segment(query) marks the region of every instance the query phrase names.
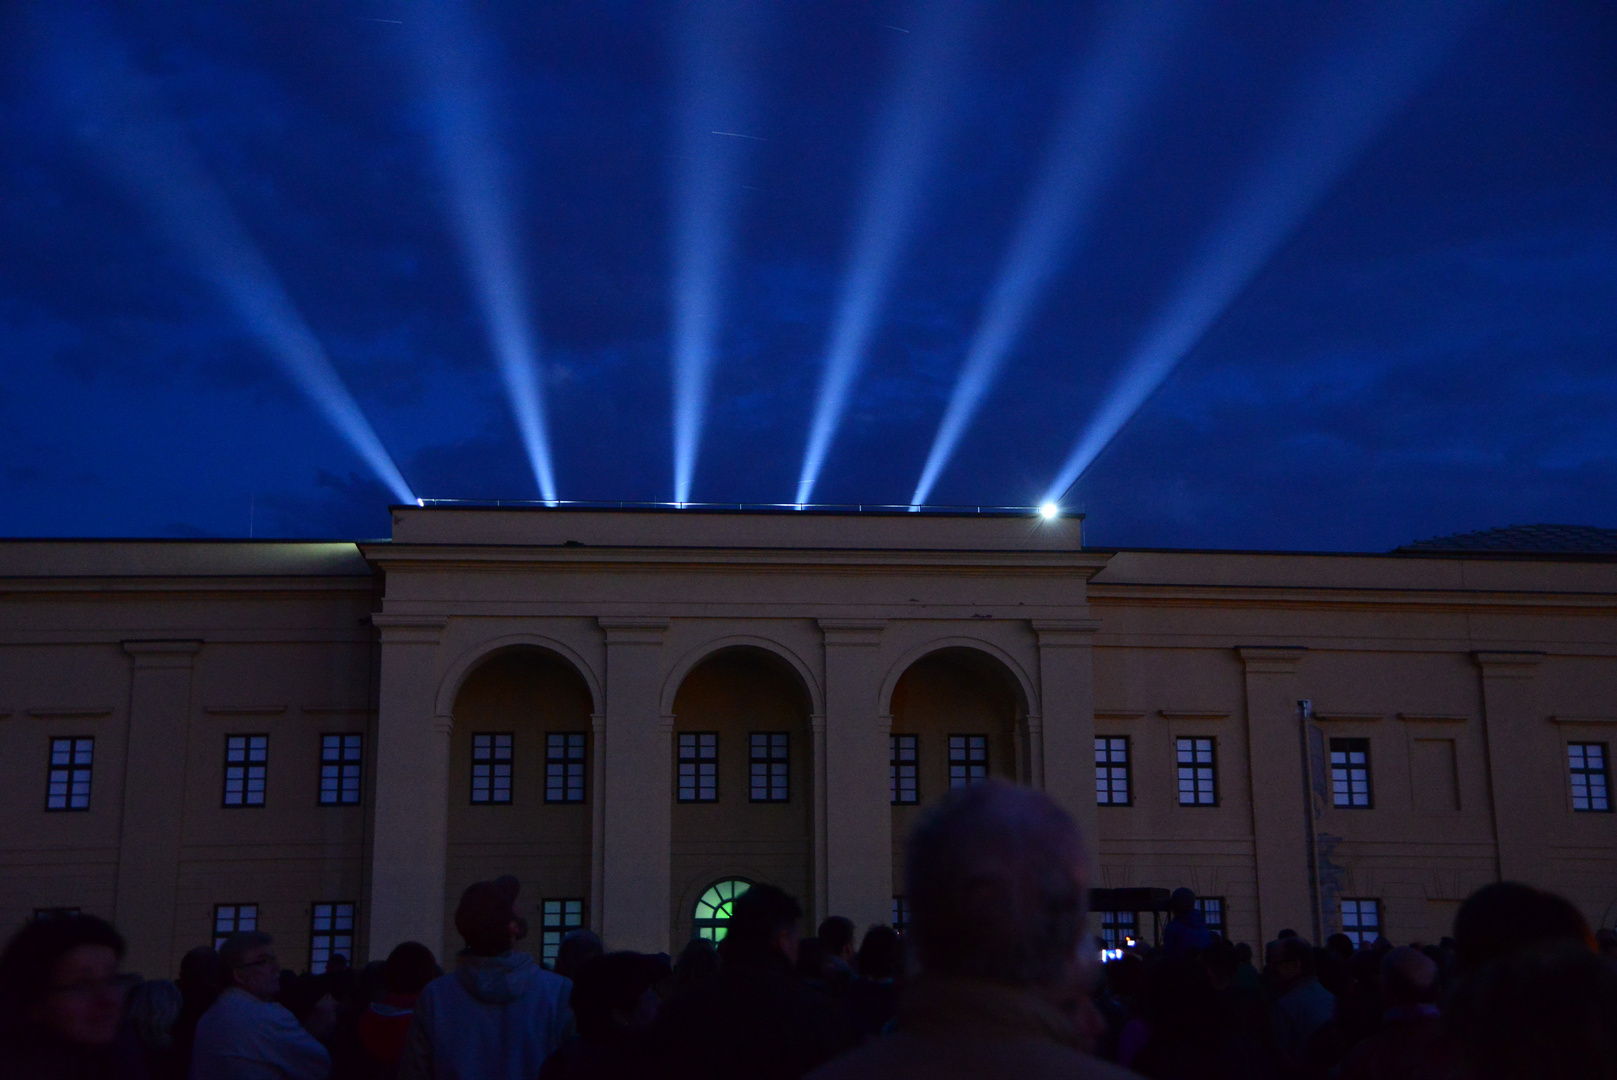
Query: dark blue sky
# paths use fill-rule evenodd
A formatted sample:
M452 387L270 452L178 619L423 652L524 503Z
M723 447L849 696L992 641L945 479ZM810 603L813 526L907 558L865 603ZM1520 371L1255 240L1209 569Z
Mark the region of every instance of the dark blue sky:
M46 0L0 13L0 535L246 536L295 536L385 535L388 490L316 410L119 173L118 145L92 120L105 66L121 49L255 242L418 495L451 498L537 497L446 206L408 2L121 3L113 13ZM1611 5L1571 3L1496 6L1472 20L1072 490L1066 503L1088 514L1088 540L1103 545L1377 550L1444 533L1539 521L1617 526L1617 24ZM671 498L670 294L681 9L641 3L470 3L466 26L481 37L485 91L538 339L558 491L567 500ZM1348 43L1376 30L1367 4L1185 4L1180 29L1121 139L1083 239L1073 243L930 499L936 503L1035 503L1289 113ZM693 499L779 502L793 498L824 353L883 110L924 21L902 3L753 4L731 42L756 134L738 152L723 319ZM907 502L1060 108L1061 89L1098 40L1103 11L1067 2L970 8L963 53L939 76L944 129L915 222L814 498L822 502Z

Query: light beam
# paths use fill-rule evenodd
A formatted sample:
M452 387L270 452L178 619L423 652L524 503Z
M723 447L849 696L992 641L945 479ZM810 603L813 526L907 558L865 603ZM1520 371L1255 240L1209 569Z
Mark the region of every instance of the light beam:
M918 33L899 43L907 52L898 85L876 129L877 162L869 178L825 358L795 502L808 503L845 410L849 393L864 360L871 335L888 294L894 270L911 236L922 204L920 186L934 163L946 113L948 93L963 47L968 10L965 4L954 0L932 3L917 14L924 19Z
M558 499L546 419L539 337L528 301L528 275L516 239L517 229L507 187L510 167L490 126L490 104L481 88L490 85L488 51L458 4L435 0L420 7L413 21L415 54L426 85L431 142L446 189L454 231L529 464L544 501L553 502Z
M146 214L154 228L186 256L321 415L338 432L400 503L417 499L319 341L191 146L179 122L168 113L152 80L137 70L115 41L86 18L74 18L71 24L50 26L54 58L64 75L64 97L83 141Z
M1117 0L1104 12L1100 45L1070 78L1060 117L972 338L963 365L911 499L913 508L924 504L993 385L1009 352L1014 349L1052 278L1075 249L1122 156L1120 144L1145 101L1180 22L1183 8L1166 0Z
M1322 75L1299 97L1271 148L1246 177L1220 223L1206 239L1144 337L1129 356L1118 379L1080 435L1044 498L1058 502L1243 290L1437 64L1453 40L1481 7L1461 2L1432 5L1382 5L1380 24L1334 56Z

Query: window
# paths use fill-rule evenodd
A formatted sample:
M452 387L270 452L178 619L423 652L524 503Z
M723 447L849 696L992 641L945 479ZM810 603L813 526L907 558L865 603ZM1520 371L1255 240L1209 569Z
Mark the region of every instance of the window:
M50 739L50 759L46 807L47 811L87 811L90 806L94 737L67 737Z
M750 802L789 802L789 735L785 733L751 733L750 738Z
M545 803L582 803L585 798L585 757L586 736L582 733L548 733L546 745L546 782Z
M219 948L227 937L239 931L257 930L258 904L221 904L214 907L213 934L213 944L215 949Z
M717 733L680 733L678 737L678 802L717 802Z
M319 805L359 805L361 796L361 774L363 758L363 736L359 734L322 734Z
M1369 947L1382 932L1379 899L1345 899L1341 899L1342 931L1357 947Z
M1580 812L1611 812L1610 779L1607 761L1607 745L1602 743L1572 743L1567 746L1574 810Z
M720 880L704 892L697 902L694 913L693 937L701 937L716 943L722 940L728 932L728 923L735 898L751 888L751 882L742 878Z
M508 804L512 803L512 773L513 735L508 733L482 733L473 735L471 802L475 805Z
M898 895L893 897L892 914L892 929L901 934L906 932L910 923L910 915L908 902L906 896Z
M1129 752L1129 741L1127 737L1097 736L1095 740L1097 805L1132 805Z
M890 800L893 805L919 803L918 780L918 735L890 735Z
M1329 741L1334 806L1340 808L1367 809L1372 807L1369 761L1370 744L1368 739L1354 738L1334 738Z
M355 913L356 904L352 902L316 902L312 907L309 964L309 971L316 975L324 973L333 956L340 955L351 964L353 960Z
M969 786L985 780L988 774L988 739L986 735L950 735L949 740L949 772L951 789Z
M1176 740L1178 769L1179 804L1183 806L1217 806L1216 762L1214 738L1182 737Z
M583 900L579 898L546 899L541 902L541 961L545 967L553 969L562 939L569 931L583 927Z
M1108 911L1101 913L1101 936L1104 948L1108 950L1118 950L1137 942L1138 922L1136 911Z
M267 756L267 735L226 736L223 805L228 808L263 807L265 803L265 783Z
M81 909L77 907L46 907L33 909L33 920L38 921L73 917L81 914Z
M1222 936L1227 936L1225 928L1225 908L1224 897L1198 897L1195 901L1195 910L1201 914L1203 922L1206 928Z

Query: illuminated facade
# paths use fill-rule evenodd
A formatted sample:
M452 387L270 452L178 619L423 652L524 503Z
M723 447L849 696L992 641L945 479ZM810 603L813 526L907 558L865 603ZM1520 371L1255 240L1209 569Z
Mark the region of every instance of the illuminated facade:
M594 925L613 947L663 951L708 932L736 882L770 880L801 896L812 915L846 914L860 924L902 921L900 840L917 814L948 787L995 774L1044 787L1070 808L1095 840L1097 888L1194 887L1231 938L1259 942L1282 928L1435 940L1466 893L1503 875L1560 890L1603 926L1617 918L1617 838L1609 760L1617 723L1617 559L1430 552L1374 556L1084 550L1073 518L403 508L387 543L21 542L0 543L0 918L12 924L41 909L78 908L112 916L130 939L135 970L171 973L186 948L249 924L276 934L286 962L302 967L340 950L378 957L405 938L453 947L452 902L470 880L516 873L535 953L551 953L567 928ZM1121 910L1095 922L1113 938L1150 925Z

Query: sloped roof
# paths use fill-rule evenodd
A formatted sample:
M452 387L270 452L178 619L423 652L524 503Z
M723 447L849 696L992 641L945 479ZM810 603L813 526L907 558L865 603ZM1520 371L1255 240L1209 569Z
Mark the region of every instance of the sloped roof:
M1416 552L1534 552L1564 554L1617 553L1617 530L1577 525L1535 524L1503 527L1419 541L1396 548L1397 553Z

